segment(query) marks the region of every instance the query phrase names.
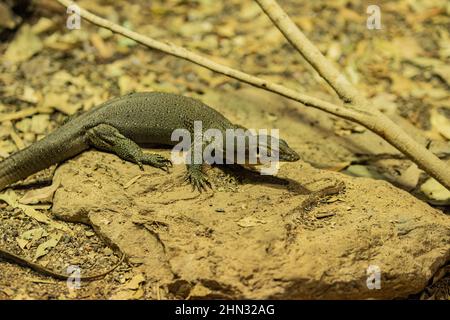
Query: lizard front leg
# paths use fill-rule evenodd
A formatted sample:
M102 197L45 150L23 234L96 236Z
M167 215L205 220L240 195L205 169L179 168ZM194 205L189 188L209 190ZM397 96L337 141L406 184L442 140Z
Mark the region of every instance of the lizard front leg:
M192 186L193 190L196 189L200 192L206 191L208 187L213 188L209 180L207 175L203 171L203 160L202 156L204 147L203 143L201 150L196 150L194 143L193 143L188 154L187 159L186 168L187 166L187 172L185 177L185 181L188 181ZM201 154L197 155L197 159L201 159L201 163L196 163L195 153L201 151Z
M193 190L196 189L200 192L208 190L207 189L207 187L212 188L212 186L209 180L207 175L202 171L202 165L200 164L188 164L187 167L187 171L185 181L189 181L189 182L192 186Z
M113 153L117 155L122 159L134 163L138 164L141 170L144 170L143 165L146 164L167 171L172 165L171 161L158 154L145 154L139 146L135 142L121 134L116 128L106 124L101 124L88 130L86 134L89 145L95 148Z

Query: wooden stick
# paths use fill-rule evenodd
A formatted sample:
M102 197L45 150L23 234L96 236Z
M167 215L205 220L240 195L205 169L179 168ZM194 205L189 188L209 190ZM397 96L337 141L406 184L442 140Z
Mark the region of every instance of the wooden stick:
M345 102L347 107L352 106L358 113L365 113L370 116L363 121L359 121L359 117L354 120L379 135L407 156L431 176L443 184L446 188L450 190L450 168L434 154L414 140L390 119L369 103L332 63L324 57L322 53L313 45L277 3L276 0L255 0L266 14L285 37L295 48L319 74L335 91L341 99Z

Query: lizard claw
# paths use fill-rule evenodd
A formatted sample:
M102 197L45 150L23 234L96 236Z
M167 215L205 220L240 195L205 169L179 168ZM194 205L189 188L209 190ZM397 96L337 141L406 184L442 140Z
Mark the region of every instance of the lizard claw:
M192 191L197 190L201 193L201 192L209 190L208 189L208 188L212 189L212 185L208 178L204 173L200 172L188 172L185 177L184 181L188 181L192 186Z
M160 155L156 154L146 154L143 162L147 164L160 169L166 172L169 172L169 168L173 167L173 166L172 162L168 159Z
M169 168L172 168L173 166L171 161L166 159L164 159L157 165L154 166L158 168L159 168L166 172L169 172Z

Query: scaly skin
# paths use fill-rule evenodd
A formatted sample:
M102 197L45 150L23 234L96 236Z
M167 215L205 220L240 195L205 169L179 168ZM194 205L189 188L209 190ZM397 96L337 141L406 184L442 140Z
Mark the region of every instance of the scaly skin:
M122 159L136 163L142 168L143 164L151 165L165 170L171 165L170 161L159 155L151 154L144 154L138 145L152 143L168 145L174 145L179 142L170 141L173 130L183 128L189 130L192 134L194 121L202 121L203 131L212 128L219 129L225 134L225 129L234 129L239 127L233 124L218 112L197 100L179 95L166 93L150 92L152 93L134 93L108 101L68 122L41 140L14 154L0 163L0 191L10 185L52 165L71 158L92 147L117 154ZM201 172L201 165L188 165L187 178L195 188L201 190L209 183L206 176ZM297 161L300 157L280 138L280 161Z

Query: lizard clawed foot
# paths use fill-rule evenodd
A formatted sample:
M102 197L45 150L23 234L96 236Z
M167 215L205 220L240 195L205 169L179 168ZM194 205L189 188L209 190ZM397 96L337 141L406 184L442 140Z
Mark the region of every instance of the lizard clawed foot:
M196 171L190 172L188 171L185 177L184 181L188 181L192 186L192 188L193 192L196 188L199 192L207 191L208 188L212 189L212 185L207 176L207 175L200 171Z
M144 154L141 163L137 163L140 167L142 171L143 170L142 163L158 168L166 172L169 172L169 168L173 167L173 166L172 162L168 159L158 154Z

